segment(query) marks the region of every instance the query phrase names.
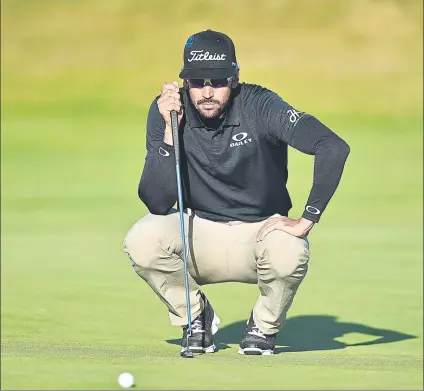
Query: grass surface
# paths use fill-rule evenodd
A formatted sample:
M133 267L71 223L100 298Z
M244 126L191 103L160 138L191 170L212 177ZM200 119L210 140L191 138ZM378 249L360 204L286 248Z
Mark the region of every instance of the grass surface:
M294 2L264 1L261 9L248 8L253 2L184 2L164 14L168 2L110 1L7 1L2 2L2 130L1 175L2 184L1 389L114 389L119 372L133 372L139 389L423 389L422 326L422 91L421 2L325 1L324 10L311 0ZM164 81L176 78L181 61L181 51L188 34L207 27L226 31L234 38L244 79L273 89L298 108L312 113L347 140L352 149L341 184L322 220L311 235L311 269L295 300L287 324L278 337L278 354L273 357L242 357L235 352L246 321L258 293L255 286L224 284L204 288L224 323L216 336L220 352L190 360L179 359L177 341L182 331L169 325L164 307L145 284L135 275L120 247L126 231L146 210L135 194L144 159L144 128L148 107ZM291 149L289 189L294 201L293 216L299 216L311 186L313 159ZM232 23L238 13L243 23Z

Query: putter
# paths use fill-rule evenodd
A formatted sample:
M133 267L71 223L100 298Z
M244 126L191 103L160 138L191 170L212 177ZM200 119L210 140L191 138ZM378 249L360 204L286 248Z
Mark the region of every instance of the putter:
M184 216L182 189L182 185L180 163L179 135L178 126L178 119L177 112L174 110L170 112L173 142L175 154L178 195L178 202L180 218L181 231L183 255L183 258L185 277L186 303L188 323L187 338L187 348L185 352L181 353L181 356L185 358L194 358L193 353L189 349L189 338L192 332L192 328L190 296L189 285L188 272L185 237Z

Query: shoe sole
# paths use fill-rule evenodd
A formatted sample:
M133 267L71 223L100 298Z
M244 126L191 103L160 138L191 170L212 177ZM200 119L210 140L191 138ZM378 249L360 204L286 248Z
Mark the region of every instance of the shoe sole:
M213 344L211 346L204 348L205 347L194 346L190 346L189 349L191 352L196 353L202 354L203 353L212 353L216 352L216 346L217 345ZM212 335L215 335L218 330L218 325L221 323L220 319L214 311L214 316L211 327L212 333ZM188 348L182 348L180 353L184 353L187 349Z
M216 350L216 346L217 345L213 344L212 345L206 348L201 347L197 346L190 346L189 350L193 353L196 354L210 353L214 353ZM183 353L187 350L186 348L182 348L180 353L182 354Z
M257 348L244 348L246 349L239 348L239 349L238 353L242 355L272 355L274 354L274 350L268 349L270 350L264 350Z

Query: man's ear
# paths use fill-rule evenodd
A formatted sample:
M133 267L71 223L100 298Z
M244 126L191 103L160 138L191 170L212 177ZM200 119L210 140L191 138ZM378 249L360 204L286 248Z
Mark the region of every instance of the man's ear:
M183 79L183 86L185 89L189 89L189 86L186 79Z
M237 87L239 83L239 72L238 70L235 76L234 76L232 80L231 87L233 89Z

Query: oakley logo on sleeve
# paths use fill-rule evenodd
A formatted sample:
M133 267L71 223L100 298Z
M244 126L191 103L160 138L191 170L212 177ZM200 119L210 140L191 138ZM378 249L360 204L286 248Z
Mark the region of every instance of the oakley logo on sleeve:
M307 205L305 209L310 213L315 215L319 215L321 212L320 210L312 206Z
M247 144L252 142L252 138L248 138L248 134L246 132L242 132L232 136L232 140L234 140L234 142L231 142L230 145L231 148Z
M163 156L170 156L169 152L164 149L165 148L160 147L159 150L159 154Z
M292 108L292 109L287 110L287 112L289 115L289 121L292 123L296 124L299 119L306 113L297 111L296 110Z

